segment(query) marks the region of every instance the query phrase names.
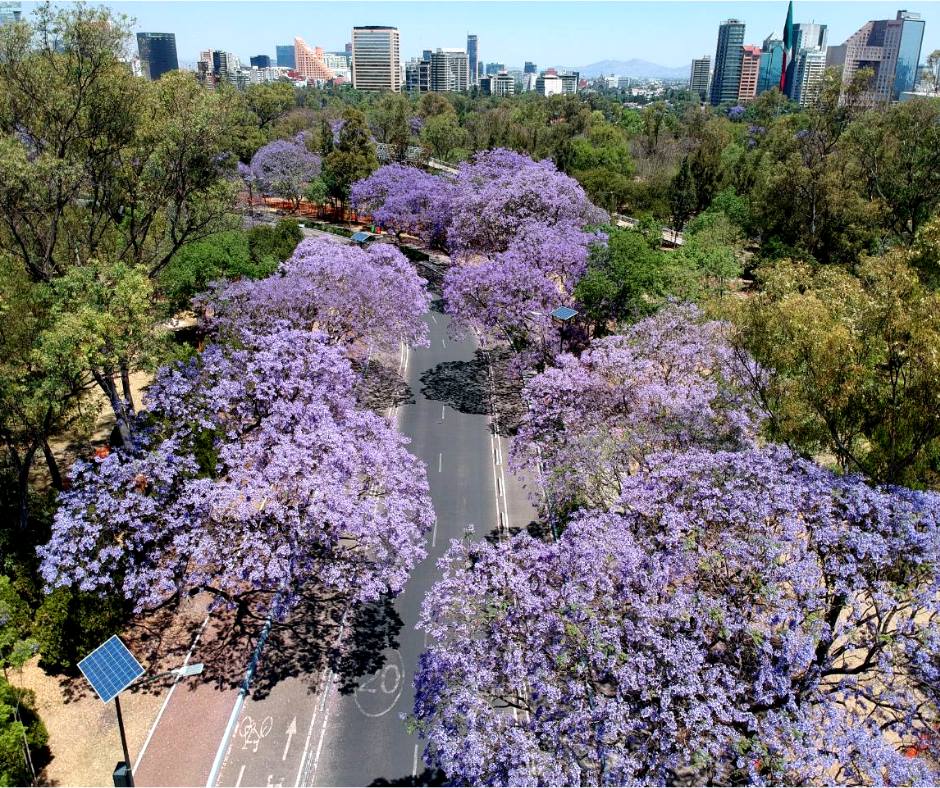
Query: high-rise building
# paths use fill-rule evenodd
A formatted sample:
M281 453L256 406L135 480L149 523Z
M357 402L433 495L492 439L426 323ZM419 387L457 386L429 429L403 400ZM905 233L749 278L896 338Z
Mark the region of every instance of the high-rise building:
M536 79L535 88L535 92L543 96L560 95L563 91L561 77L557 74L546 71Z
M295 56L295 70L303 77L308 80L327 81L334 78L335 74L327 65L324 60L324 50L320 47L311 48L302 38L297 37L294 42Z
M0 4L0 26L7 23L18 21L21 19L22 9L20 0L3 0Z
M151 80L157 80L165 73L178 69L178 65L175 34L171 33L151 33L141 32L136 34L142 75Z
M478 81L477 75L478 67L478 36L475 34L468 34L467 39L467 49L469 80L471 85L476 85Z
M797 79L797 72L802 51L821 51L825 53L827 46L827 26L816 23L797 23L792 25L791 41L792 47L791 54L787 61L784 89L785 94L793 100L798 100ZM809 60L814 63L819 59L814 57Z
M285 67L291 69L296 69L295 48L293 44L290 45L276 45L276 59L278 67Z
M367 90L390 90L396 92L401 90L403 77L400 59L400 47L399 32L397 28L385 26L359 26L352 29L352 48L351 57L353 86L358 89Z
M701 58L693 59L690 76L690 83L689 87L691 92L699 95L701 101L707 100L711 65L711 57L706 55Z
M822 87L826 66L826 51L818 48L800 49L796 61L796 65L791 98L802 106L806 107L814 105L819 97Z
M495 75L485 76L480 79L480 83L481 92L485 95L501 96L512 95L515 93L515 79L509 74L504 72Z
M208 86L213 86L225 81L236 83L240 64L238 58L231 52L209 49L201 52L197 68L197 77L199 81Z
M430 62L433 50L429 49L422 50L422 55L421 59Z
M523 71L524 74L534 74L538 72L537 65L533 62L529 61L525 61Z
M561 81L562 93L565 94L576 94L578 89L579 77L579 72L569 71L571 72L563 72L558 75Z
M258 55L250 57L250 65L254 68L270 68L272 64L270 55Z
M736 102L738 97L742 60L742 49L744 41L745 23L736 19L729 19L720 25L717 43L710 99L713 106L728 102Z
M485 75L494 75L507 70L505 64L501 63L496 63L492 62L486 64L485 69Z
M410 92L428 92L430 87L431 61L414 58L405 63L405 89Z
M782 74L784 48L782 39L778 38L775 34L770 34L762 44L757 89L758 94L780 87Z
M457 91L457 92L469 90L470 82L467 52L457 49L438 49L431 54L430 90L440 92Z
M762 53L761 48L755 45L743 45L742 50L742 60L738 94L738 103L747 102L756 97L761 57Z
M843 84L849 83L858 70L869 68L875 73L861 99L871 104L881 104L899 100L901 93L913 90L916 82L925 23L918 14L900 10L894 20L873 20L868 22L854 34L840 47L833 47L834 52L828 60L829 65L842 66Z

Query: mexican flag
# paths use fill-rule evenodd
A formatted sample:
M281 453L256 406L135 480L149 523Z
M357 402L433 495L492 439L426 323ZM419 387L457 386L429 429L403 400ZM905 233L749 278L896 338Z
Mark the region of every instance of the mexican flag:
M783 58L780 85L780 91L786 93L787 83L787 72L793 58L793 2L790 0L785 24L783 34Z

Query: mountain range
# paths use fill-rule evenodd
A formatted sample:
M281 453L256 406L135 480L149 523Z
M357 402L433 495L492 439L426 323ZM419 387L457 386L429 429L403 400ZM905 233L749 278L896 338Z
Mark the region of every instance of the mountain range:
M578 68L581 77L590 78L612 74L623 77L657 79L688 79L690 66L670 67L664 66L641 59L631 59L627 60L603 60Z

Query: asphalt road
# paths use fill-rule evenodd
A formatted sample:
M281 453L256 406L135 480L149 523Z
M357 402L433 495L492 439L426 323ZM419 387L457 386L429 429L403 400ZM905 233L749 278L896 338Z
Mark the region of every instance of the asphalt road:
M485 377L479 363L473 365L476 342L470 339L454 343L448 335L449 317L434 311L425 317L430 329L431 347L411 349L401 364L414 401L397 409L398 428L412 439L411 451L426 463L437 522L428 544L428 558L416 567L403 593L385 610L377 608L363 628L388 635L370 655L368 642L362 646L368 666L357 674L354 667L340 676L329 667L312 674L300 668L267 680L268 688L261 698L252 694L232 713L232 725L218 750L215 785L227 786L419 784L430 776L422 763L420 739L408 733L402 715L412 713L414 672L425 638L415 627L423 597L440 576L436 563L453 539L461 538L468 523L476 525L474 538L495 537L500 523L524 526L533 514L523 493L504 466L505 442L491 433L489 418L468 390L485 395ZM267 662L263 655L258 668L258 679L264 681ZM348 627L340 637L356 638L356 628ZM301 638L291 648L305 648Z

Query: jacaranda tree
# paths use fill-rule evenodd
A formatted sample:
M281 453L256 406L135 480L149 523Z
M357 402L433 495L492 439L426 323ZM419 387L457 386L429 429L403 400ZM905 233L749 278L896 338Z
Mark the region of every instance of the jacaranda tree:
M895 488L874 489L858 478L837 476L772 445L762 450L715 452L699 449L648 457L646 473L624 479L618 505L611 511L582 510L555 544L520 535L505 544L455 542L442 562L445 577L426 598L421 625L430 640L416 676L415 722L428 741L424 757L458 784L510 785L671 784L934 784L940 779L937 723L940 697L940 496Z
M706 320L695 305L672 305L630 327L625 333L595 340L581 356L562 355L552 367L528 381L523 393L528 408L511 448L513 462L536 475L553 506L563 510L583 504L605 508L616 500L625 481L645 465L645 457L652 452L696 446L712 448L742 448L751 444L761 417L746 388L741 358L725 339L728 327L719 322ZM750 375L761 374L751 363Z
M77 584L81 590L120 593L142 611L186 594L205 589L227 600L243 599L253 591L277 592L285 606L308 584L361 602L399 591L415 563L424 557L424 538L434 519L424 468L405 448L406 440L383 417L357 409L353 389L355 376L341 349L328 343L323 333L274 324L264 333L242 329L237 345L212 344L192 360L162 369L148 393L148 412L136 443L95 461L76 465L72 489L61 496L49 544L40 549L42 575L50 586Z
M431 305L425 280L418 276L413 265L391 244L374 244L366 249L342 244L325 238L303 240L276 273L264 279L222 283L199 301L210 325L224 333L241 330L248 325L260 333L274 321L282 321L299 330L320 329L333 343L341 343L353 354L396 348L400 339L412 345L427 344L427 326L421 318Z
M425 172L416 168L396 163L381 167L367 178L354 184L351 189L350 200L356 210L369 213L377 224L399 235L406 233L416 236L435 248L444 248L446 229L450 216L455 187L452 181Z
M253 186L265 194L281 197L291 201L296 208L309 185L320 175L322 163L321 157L307 148L303 132L291 140L276 140L260 148L253 156L250 165Z

